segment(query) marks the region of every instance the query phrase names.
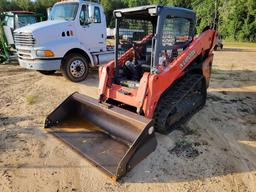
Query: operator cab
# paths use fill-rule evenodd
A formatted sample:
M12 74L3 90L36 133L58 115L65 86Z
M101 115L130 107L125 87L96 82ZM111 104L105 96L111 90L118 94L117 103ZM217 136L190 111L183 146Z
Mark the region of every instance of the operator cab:
M195 22L195 13L192 11L187 9L172 7L165 7L154 5L146 6L117 10L114 13L116 20L116 31L115 72L116 72L115 79L115 83L124 86L134 88L138 87L140 80L145 72L154 73L159 73L167 66L178 57L181 52L186 48L193 39Z

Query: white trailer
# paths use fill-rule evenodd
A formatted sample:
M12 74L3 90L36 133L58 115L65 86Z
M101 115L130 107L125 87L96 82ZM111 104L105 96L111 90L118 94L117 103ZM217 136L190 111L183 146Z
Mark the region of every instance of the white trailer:
M89 72L89 69L108 62L114 58L114 50L110 50L107 48L106 41L107 36L106 31L106 19L102 6L96 3L80 0L69 0L56 3L51 10L50 18L46 21L42 22L18 29L14 33L15 44L17 49L18 59L21 66L28 69L36 70L44 74L51 74L60 69L64 76L71 81L78 82L85 80Z

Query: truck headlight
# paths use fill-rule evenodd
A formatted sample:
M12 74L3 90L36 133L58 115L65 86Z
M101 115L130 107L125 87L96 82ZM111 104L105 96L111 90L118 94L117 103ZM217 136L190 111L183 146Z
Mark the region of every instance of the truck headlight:
M40 57L53 57L54 55L54 53L50 50L37 50L36 53L37 56Z

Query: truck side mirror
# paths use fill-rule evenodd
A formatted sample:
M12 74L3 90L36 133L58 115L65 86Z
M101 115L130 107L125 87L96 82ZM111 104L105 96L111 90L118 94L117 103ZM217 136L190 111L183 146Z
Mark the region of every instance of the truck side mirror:
M90 18L80 17L79 22L80 20L80 25L83 26L88 25L92 23Z
M88 25L92 23L91 22L90 18L86 18L88 19L85 19L84 25Z
M85 21L85 25L90 25L88 24L94 23L95 19L94 17L89 17L91 18L87 18Z
M81 26L85 26L90 24L94 22L95 21L91 18L88 18L84 19L80 18L80 24Z

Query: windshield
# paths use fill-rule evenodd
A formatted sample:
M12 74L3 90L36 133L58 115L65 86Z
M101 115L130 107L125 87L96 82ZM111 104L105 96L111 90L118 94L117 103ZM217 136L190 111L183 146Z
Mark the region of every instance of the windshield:
M66 20L71 21L69 20L74 20L77 14L78 6L80 5L77 3L65 3L63 4L58 4L53 7L51 11L50 20Z
M24 15L26 16L21 16L18 18L18 22L16 28L24 27L24 26L36 23L37 21L36 17L34 16L28 16Z
M121 18L123 19L119 21L119 27L117 28L118 32L117 49L117 53L116 53L119 58L125 53L131 52L129 55L132 57L127 59L131 59L138 60L143 60L146 62L150 63L151 53L152 41L151 41L153 34L153 26L151 21L149 21L141 19L133 19Z

